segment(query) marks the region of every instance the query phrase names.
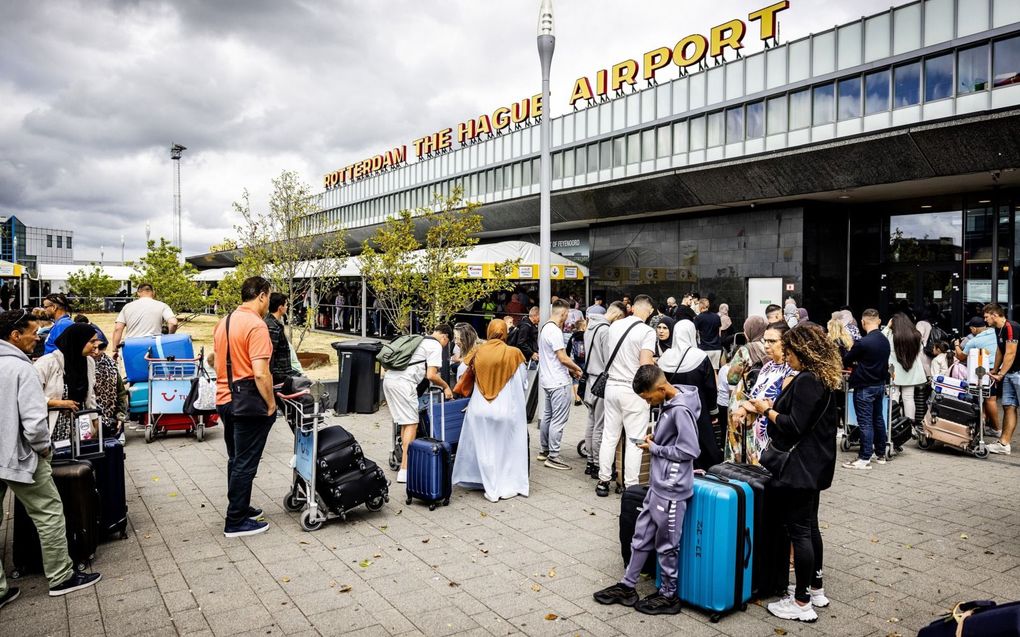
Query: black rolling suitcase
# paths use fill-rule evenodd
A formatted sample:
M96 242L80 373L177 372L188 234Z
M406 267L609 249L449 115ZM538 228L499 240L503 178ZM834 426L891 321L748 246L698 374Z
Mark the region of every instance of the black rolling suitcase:
M318 430L318 472L317 479L329 482L337 479L355 469L363 471L367 468L368 461L364 460L363 450L352 434L339 426L329 426Z
M127 518L125 460L124 447L117 438L104 440L104 453L102 457L93 458L89 460L94 469L101 507L100 526L100 539L107 539L115 534L121 539L127 538Z
M631 557L631 544L636 525L637 519L643 507L643 503L649 488L644 485L634 485L626 488L621 497L621 509L619 527L619 534L621 546L621 552L625 567L629 564ZM650 575L655 575L657 563L657 554L651 552L641 572Z
M343 519L347 512L363 504L371 511L379 511L388 499L388 482L382 469L371 460L363 459L365 469L353 468L334 479L317 483L317 491L326 501L328 507Z
M754 522L752 585L752 597L761 599L779 594L785 595L789 580L789 563L790 543L775 506L770 503L771 488L767 485L771 478L769 473L760 466L750 464L730 463L722 463L709 468L707 473L728 479L744 482L750 486L754 494Z
M1020 637L1020 602L997 604L993 601L972 601L962 603L949 615L933 622L919 631L918 637Z
M65 520L67 541L69 554L77 570L85 570L94 558L100 534L101 504L94 471L90 461L54 461L52 469L53 479L61 498ZM34 524L21 504L15 496L12 553L12 577L17 578L27 574L42 572L42 557L40 541Z

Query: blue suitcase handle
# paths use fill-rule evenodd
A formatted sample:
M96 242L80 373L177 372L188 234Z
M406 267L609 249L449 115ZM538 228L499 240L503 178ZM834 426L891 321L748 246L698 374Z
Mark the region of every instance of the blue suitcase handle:
M745 554L744 563L744 568L747 568L750 562L752 554L752 541L753 543L752 535L749 528L745 526L744 535Z

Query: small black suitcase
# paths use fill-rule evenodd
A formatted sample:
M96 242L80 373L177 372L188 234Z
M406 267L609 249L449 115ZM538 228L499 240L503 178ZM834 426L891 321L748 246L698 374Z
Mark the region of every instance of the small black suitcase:
M114 534L124 540L127 536L127 517L125 463L124 445L117 439L104 439L104 453L102 457L94 458L90 460L95 472L97 487L100 495L101 511L100 533L101 539L107 539Z
M629 564L631 557L631 544L636 525L637 519L643 507L643 503L648 491L647 485L634 485L626 488L621 497L621 509L619 527L619 533L622 555L625 567ZM653 552L649 555L641 572L650 575L655 575L657 563L657 554Z
M913 437L913 432L914 426L912 420L908 418L904 415L902 405L898 402L894 402L891 411L891 421L890 428L891 436L891 441L897 451Z
M317 489L331 510L343 519L347 512L363 504L371 511L378 511L388 499L388 482L382 469L370 460L364 458L365 469L353 469L329 482L317 484Z
M100 500L94 471L90 461L54 461L52 469L53 479L62 500L69 554L77 570L85 570L94 559L100 534ZM18 578L27 574L42 572L42 558L40 541L34 524L19 501L15 497L12 551L12 578Z
M365 470L367 467L362 448L353 435L340 426L331 426L320 429L318 433L318 479L333 482L354 469Z
M954 423L972 426L976 426L979 418L979 408L976 401L962 400L940 394L935 394L932 401L931 409L933 417L941 418Z

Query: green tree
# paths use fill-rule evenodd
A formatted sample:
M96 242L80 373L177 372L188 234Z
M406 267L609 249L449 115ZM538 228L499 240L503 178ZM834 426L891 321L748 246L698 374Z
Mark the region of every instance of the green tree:
M482 216L476 212L480 203L463 201L462 190L458 185L448 197L434 194L433 205L413 211L404 210L389 218L364 245L360 258L362 272L368 283L382 303L383 311L401 333L409 333L411 310L417 308L423 309L422 322L427 330L448 321L452 315L497 291L511 289L509 277L519 259L493 264L488 278L469 278L463 261L471 247L479 243L476 235L482 231ZM424 229L424 243L416 239L416 226Z
M191 279L199 272L194 266L180 259L180 249L161 237L158 244L151 239L148 243L148 252L138 262L131 264L136 273L131 276L132 283L136 286L142 283L152 284L158 298L169 305L175 313L189 312L193 315L202 311L207 303L199 285Z
M69 291L78 297L77 306L84 311L98 311L103 309L104 297L115 295L119 288L119 283L103 271L101 267L92 262L89 266L81 268L68 276L67 282Z
M220 312L229 311L240 302L240 285L248 276L261 275L269 279L274 291L284 293L288 298L289 337L297 351L308 330L314 326L315 310L309 307L297 338L293 334L295 301L306 291L312 280L318 290L335 288L349 255L346 245L346 230L336 221L330 220L321 211L313 196L311 186L303 182L295 171L284 171L272 181L273 187L267 212L252 211L247 190L243 191L241 200L232 204L242 223L235 227L238 237L232 245L243 252L234 272L218 285L216 296Z

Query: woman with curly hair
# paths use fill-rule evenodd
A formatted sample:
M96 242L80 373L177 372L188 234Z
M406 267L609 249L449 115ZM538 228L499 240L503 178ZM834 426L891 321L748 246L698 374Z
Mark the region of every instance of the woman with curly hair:
M826 607L830 602L825 596L822 579L823 547L818 522L820 492L831 486L836 460L835 442L838 416L834 391L841 386L841 362L835 345L818 326L799 324L783 335L782 342L787 364L799 373L774 402L766 398L747 401L745 408L763 414L769 421L770 449L763 451L762 464L771 470L775 495L769 499L779 507L779 516L793 546L796 583L781 600L768 605L768 611L779 618L811 622L818 619L814 607Z

